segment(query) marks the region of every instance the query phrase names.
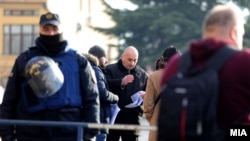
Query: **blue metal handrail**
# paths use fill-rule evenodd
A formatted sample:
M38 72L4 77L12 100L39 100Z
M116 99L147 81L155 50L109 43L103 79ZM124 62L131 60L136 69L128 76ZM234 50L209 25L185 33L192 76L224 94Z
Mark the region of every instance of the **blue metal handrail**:
M113 124L101 124L93 123L79 122L55 121L46 121L28 120L14 120L0 119L0 125L18 125L37 126L67 126L76 127L77 129L77 141L81 141L83 137L84 128L92 128L99 129L106 128L118 130L156 130L158 129L154 126L149 126L135 125L117 124L111 125Z

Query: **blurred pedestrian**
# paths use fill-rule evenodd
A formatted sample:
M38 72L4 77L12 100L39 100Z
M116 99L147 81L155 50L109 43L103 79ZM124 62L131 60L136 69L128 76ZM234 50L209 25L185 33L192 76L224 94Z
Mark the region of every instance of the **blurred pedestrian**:
M222 66L218 73L219 83L219 94L217 106L216 117L217 122L220 130L225 132L228 126L234 124L250 124L250 114L249 107L250 103L249 99L250 95L250 84L249 82L250 76L248 75L250 71L250 50L246 50L242 51L243 45L244 25L245 21L243 12L239 7L232 3L228 3L224 4L218 4L213 7L206 15L203 22L202 34L202 38L191 42L188 49L192 59L192 67L197 68L201 68L207 61L213 55L222 48L233 48L239 51L235 54ZM179 69L180 57L178 56L173 56L173 58L169 61L168 66L164 69L163 76L161 83L162 85L168 81L173 75L177 73ZM158 141L166 141L166 135L171 134L171 132L167 133L159 127L164 123L158 123ZM219 140L225 140L225 134L220 134L223 136L218 136L214 137ZM204 138L203 134L198 137L200 139ZM202 124L200 127L206 127L207 126ZM203 132L203 128L199 129ZM191 136L192 140L195 137ZM165 122L171 122L170 120Z
M147 82L146 92L145 92L143 105L144 107L144 111L145 117L151 126L157 126L158 113L159 109L160 90L161 90L160 86L160 82L162 77L162 74L164 67L167 67L167 64L171 57L176 54L180 55L180 51L175 47L173 46L169 46L171 47L168 47L164 50L162 55L159 59L157 66L158 69L150 74L148 79ZM157 141L157 139L156 134L157 136L157 131L150 131L149 134L148 141Z
M99 67L99 61L97 57L91 54L84 54L86 57L90 62L95 72L95 73L97 80L98 88L99 92L100 104L100 122L104 124L109 124L111 121L111 104L113 104L117 103L119 99L117 95L114 94L108 90L108 85L105 76ZM106 141L108 133L108 128L103 128L105 129L101 129L99 134L96 137L96 141Z
M105 50L101 47L97 45L92 46L89 50L88 53L93 55L97 57L98 58L99 66L104 73L105 71L105 66L109 63L108 60L107 56L106 55Z

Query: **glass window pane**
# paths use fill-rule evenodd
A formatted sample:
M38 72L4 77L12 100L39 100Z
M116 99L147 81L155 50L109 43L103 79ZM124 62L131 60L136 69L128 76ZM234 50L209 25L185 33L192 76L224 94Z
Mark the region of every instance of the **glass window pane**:
M32 39L32 35L27 35L27 34L23 36L23 46L22 44L23 48L23 51L27 50L27 48L32 46L32 41L33 43Z
M17 54L15 55L20 54L20 35L14 35L13 34L11 43L12 45L12 49L11 47L12 51L11 54Z
M22 11L18 10L14 10L12 14L15 15L21 15Z
M33 40L35 40L39 35L39 27L40 26L37 25L33 26L35 29L34 33L33 34ZM34 46L34 43L33 44Z
M24 35L26 33L32 33L32 26L30 25L24 25L23 27L23 31Z
M11 11L9 10L4 10L4 15L10 15L11 13Z
M4 44L4 49L3 53L6 54L10 54L9 50L10 46L9 42L10 44L10 36L8 35L4 35L4 40L3 38L4 42L3 40Z
M6 54L13 54L17 55L26 50L27 50L27 48L35 45L35 40L38 36L39 30L39 26L36 24L32 25L4 25L4 35L3 33L4 38L3 39L4 43L4 48L3 53Z
M39 15L39 11L37 10L35 10L34 13L34 15Z
M12 25L11 28L11 32L12 34L16 34L16 33L20 34L21 30L21 26L19 25Z
M10 33L9 28L10 30L9 25L4 25L4 34L6 34Z
M33 11L29 10L24 10L23 13L23 15L32 15L33 13Z
M35 28L35 29L34 33L38 35L39 35L39 26L37 25L33 27Z

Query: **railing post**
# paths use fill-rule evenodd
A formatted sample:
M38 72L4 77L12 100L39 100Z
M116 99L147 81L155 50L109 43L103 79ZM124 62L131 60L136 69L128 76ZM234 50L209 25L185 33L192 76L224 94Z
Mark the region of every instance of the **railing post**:
M77 128L77 141L82 141L83 137L83 131L84 133L83 129L84 131L83 127L79 126Z

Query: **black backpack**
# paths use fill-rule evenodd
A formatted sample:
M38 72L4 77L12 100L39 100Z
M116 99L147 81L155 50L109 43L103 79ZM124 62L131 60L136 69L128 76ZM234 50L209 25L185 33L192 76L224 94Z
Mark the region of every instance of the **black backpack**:
M229 58L237 52L235 49L228 47L222 47L209 59L203 67L196 68L192 67L192 62L191 57L188 50L180 57L180 63L179 70L174 76L169 79L163 87L160 95L161 97L161 102L159 111L158 124L158 141L212 141L221 140L224 136L224 132L218 129L216 121L217 97L218 97L219 87L218 71Z

